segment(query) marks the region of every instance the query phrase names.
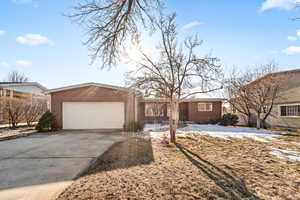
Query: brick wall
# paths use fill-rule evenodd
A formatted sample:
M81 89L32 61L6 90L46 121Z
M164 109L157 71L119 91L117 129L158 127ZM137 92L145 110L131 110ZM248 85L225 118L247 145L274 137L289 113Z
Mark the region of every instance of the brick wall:
M191 121L197 123L206 123L210 120L213 119L217 119L221 118L222 112L222 103L223 102L220 101L216 102L200 102L203 103L212 103L213 105L213 111L211 112L198 112L198 102L184 102L180 104L180 112L179 117L181 121ZM141 121L148 123L160 123L164 121L168 121L169 119L167 116L167 103L164 103L163 110L164 108L164 116L157 117L153 117L145 116L145 102L140 102L138 108L138 120Z
M62 128L62 103L65 102L124 102L125 106L125 122L133 121L135 118L135 106L134 95L127 91L120 90L101 87L93 86L88 86L86 87L78 88L61 91L51 93L51 110L55 115L58 122L59 127Z
M198 109L198 104L199 102L189 102L188 109L188 121L191 121L197 123L206 123L210 120L213 119L217 119L221 118L222 112L222 102L220 101L216 102L200 102L202 103L212 103L213 107L212 111L199 112Z
M162 103L164 104L163 107L164 112L163 110L164 115L163 116L155 117L145 116L145 104L147 103L143 102L139 102L138 111L138 121L141 121L147 123L160 123L166 121L168 121L169 120L167 116L167 107L166 103Z

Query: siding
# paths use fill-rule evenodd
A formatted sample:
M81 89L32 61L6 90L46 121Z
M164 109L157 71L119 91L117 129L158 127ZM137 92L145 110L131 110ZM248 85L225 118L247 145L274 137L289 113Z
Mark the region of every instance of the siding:
M300 106L300 87L296 88L294 88L286 91L286 92L283 93L284 99L278 101L274 107L273 111L272 112L272 116L271 116L267 119L267 123L274 127L278 127L295 128L300 128L300 117L281 117L279 113L280 113L279 108L280 110L279 106L285 104L299 104Z

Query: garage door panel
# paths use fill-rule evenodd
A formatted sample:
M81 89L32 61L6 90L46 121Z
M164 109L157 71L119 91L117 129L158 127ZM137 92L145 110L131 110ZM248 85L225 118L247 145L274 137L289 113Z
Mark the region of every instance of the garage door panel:
M63 102L63 129L109 129L122 128L124 123L124 103L120 102Z

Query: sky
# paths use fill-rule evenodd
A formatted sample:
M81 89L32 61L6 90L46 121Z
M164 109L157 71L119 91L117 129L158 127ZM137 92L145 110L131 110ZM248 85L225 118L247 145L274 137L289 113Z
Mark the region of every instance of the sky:
M81 0L0 0L0 80L4 79L10 71L17 70L23 73L32 80L40 83L49 89L87 82L96 82L124 86L124 72L134 69L135 64L124 59L114 67L102 70L99 64L92 65L87 48L83 45L84 37L84 30L64 15L72 12L72 7ZM175 11L177 15L176 22L178 28L180 39L197 33L204 42L197 53L204 55L209 54L220 58L220 62L224 67L225 72L234 67L242 70L246 70L257 65L268 63L272 61L277 63L280 71L300 68L300 21L292 21L293 17L300 16L300 9L295 9L296 0L190 0L186 1L178 0L165 0L167 8L166 12L170 13ZM154 52L158 38L144 33L141 48L149 53ZM137 57L138 51L132 47L128 47L128 54L132 57Z

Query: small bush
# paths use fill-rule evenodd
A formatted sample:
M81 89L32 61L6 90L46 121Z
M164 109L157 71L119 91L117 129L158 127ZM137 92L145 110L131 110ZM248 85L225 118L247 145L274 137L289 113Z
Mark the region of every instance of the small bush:
M220 121L220 119L210 119L208 122L208 124L213 124L214 125L219 123Z
M54 131L58 130L58 125L54 115L50 111L46 111L41 117L39 120L37 125L36 126L36 130L37 130L41 132L46 131Z
M138 121L136 122L130 122L124 125L124 131L131 132L135 132L142 131L144 128L144 123Z
M234 125L238 123L238 119L239 119L237 115L233 114L229 114L231 113L227 114L224 114L220 121L220 125L226 126L230 125Z

